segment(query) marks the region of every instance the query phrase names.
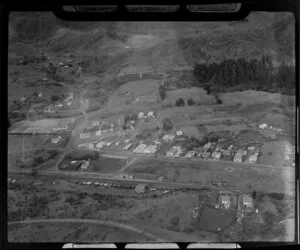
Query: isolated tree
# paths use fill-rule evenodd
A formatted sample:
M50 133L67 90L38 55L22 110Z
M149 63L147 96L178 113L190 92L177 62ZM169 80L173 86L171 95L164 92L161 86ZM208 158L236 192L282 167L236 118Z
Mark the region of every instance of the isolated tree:
M164 118L162 122L163 126L163 130L168 131L172 129L173 127L173 125L170 119L166 118Z
M159 89L159 93L161 100L164 100L166 96L166 91L164 87L165 86L160 85Z

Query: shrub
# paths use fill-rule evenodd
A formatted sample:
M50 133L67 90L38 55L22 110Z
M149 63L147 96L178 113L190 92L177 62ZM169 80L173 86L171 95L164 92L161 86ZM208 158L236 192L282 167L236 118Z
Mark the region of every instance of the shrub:
M176 102L175 105L178 106L185 106L185 102L184 102L183 98L179 98Z
M193 99L191 97L189 100L188 98L187 104L190 106L194 105L195 103Z

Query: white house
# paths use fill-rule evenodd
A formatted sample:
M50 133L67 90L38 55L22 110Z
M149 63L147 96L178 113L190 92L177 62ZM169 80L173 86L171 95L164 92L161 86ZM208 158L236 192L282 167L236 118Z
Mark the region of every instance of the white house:
M103 148L103 147L106 143L106 141L100 141L100 142L96 144L96 148L100 149Z
M222 206L227 209L228 208L230 207L230 196L228 195L221 195L220 200Z
M192 158L194 156L196 152L194 151L189 151L185 156L185 158Z
M163 140L167 142L171 142L175 137L176 136L168 134L164 136L163 139Z
M60 136L58 136L53 138L52 137L51 142L56 144L57 143L61 140L62 137Z
M264 129L268 127L269 126L265 123L262 124L261 125L260 123L259 128Z
M145 148L146 150L147 145L145 144L141 144L137 146L133 151L133 153L144 153Z
M92 126L96 126L100 125L100 122L95 120L93 121L92 122Z
M82 139L90 137L90 133L81 133L80 135L80 139Z
M242 162L242 158L244 154L244 151L240 150L238 150L235 155L234 158L234 162Z
M144 153L149 154L154 154L155 153L157 149L157 145L149 145L144 151Z
M256 163L258 158L258 152L255 152L255 153L249 156L248 162L251 163Z
M132 145L132 143L130 143L126 145L123 149L123 151L128 151L129 149Z
M138 118L141 119L144 117L144 113L142 112L141 111L138 115Z
M149 111L147 115L149 116L147 117L153 117L154 115L153 111Z
M178 136L182 136L183 134L183 132L179 130L180 131L176 131L176 133Z
M253 201L251 196L249 195L244 195L243 194L242 199L243 206L247 208L248 209L253 209Z
M211 142L209 142L204 145L204 149L209 149L211 146L212 145Z
M81 165L82 170L83 169L87 169L89 167L90 161L88 160L89 161L84 161Z

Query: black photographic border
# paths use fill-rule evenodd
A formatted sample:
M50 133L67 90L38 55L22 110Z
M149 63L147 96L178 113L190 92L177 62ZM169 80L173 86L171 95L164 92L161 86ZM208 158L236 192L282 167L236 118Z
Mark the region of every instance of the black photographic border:
M8 139L7 134L8 115L7 108L8 52L8 19L10 11L52 11L56 16L65 20L108 21L221 21L230 21L243 19L252 11L293 12L295 20L295 35L296 89L296 112L295 143L296 147L295 154L296 199L295 206L295 242L235 242L243 248L264 247L296 246L299 242L299 132L299 79L300 65L299 61L300 31L300 2L297 0L282 0L248 1L244 0L236 1L229 0L221 1L213 0L209 1L205 0L196 4L208 4L238 2L242 4L241 9L236 13L190 13L186 8L184 3L174 1L172 4L180 4L179 11L174 13L144 13L128 12L124 4L118 4L118 11L111 13L101 13L100 15L96 13L68 13L62 10L62 5L72 5L72 1L69 1L64 4L60 2L60 5L42 3L31 5L27 3L0 5L0 16L1 20L0 27L1 48L0 53L0 70L1 82L0 86L1 100L1 109L2 119L0 124L1 128L1 134L0 141L2 150L0 156L1 169L0 174L0 202L1 206L0 219L0 249L61 249L64 243L7 243L7 143ZM184 249L188 246L189 242L183 243L177 243L180 249ZM123 249L127 243L115 243L118 249ZM115 3L100 3L110 5ZM134 4L130 2L127 4ZM194 4L190 2L187 4Z

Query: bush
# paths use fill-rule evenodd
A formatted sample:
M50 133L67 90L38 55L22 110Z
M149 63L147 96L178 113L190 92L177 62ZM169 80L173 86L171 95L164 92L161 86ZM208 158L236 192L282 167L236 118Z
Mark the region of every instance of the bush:
M159 93L161 100L164 100L166 96L166 91L164 87L165 86L160 85L159 89Z
M170 119L166 118L164 118L162 122L163 124L163 130L168 131L172 129L173 129L173 125Z
M183 98L179 98L176 102L175 105L178 106L185 106L185 102L184 102Z
M194 105L195 103L193 99L191 97L189 100L188 98L187 104L190 106Z

